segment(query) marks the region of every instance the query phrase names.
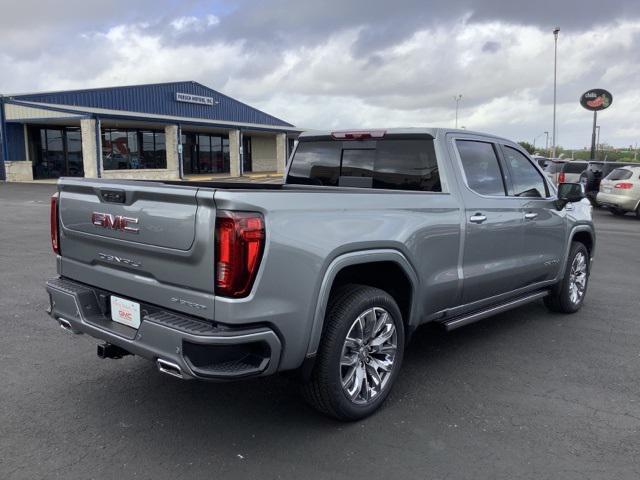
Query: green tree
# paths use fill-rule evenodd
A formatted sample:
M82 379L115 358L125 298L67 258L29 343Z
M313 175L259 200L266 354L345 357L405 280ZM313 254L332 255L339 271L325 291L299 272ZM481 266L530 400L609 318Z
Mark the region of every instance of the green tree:
M529 154L533 154L535 153L535 149L533 145L530 143L526 141L519 141L518 144L524 148Z

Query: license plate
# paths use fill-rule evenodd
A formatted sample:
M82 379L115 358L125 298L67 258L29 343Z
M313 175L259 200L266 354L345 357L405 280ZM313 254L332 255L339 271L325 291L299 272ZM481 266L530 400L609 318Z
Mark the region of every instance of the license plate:
M603 187L603 190L602 188L603 193L610 193L612 189L610 188L612 187Z
M138 329L140 325L140 304L135 302L112 295L110 298L111 306L111 317L113 321L120 323L133 328Z

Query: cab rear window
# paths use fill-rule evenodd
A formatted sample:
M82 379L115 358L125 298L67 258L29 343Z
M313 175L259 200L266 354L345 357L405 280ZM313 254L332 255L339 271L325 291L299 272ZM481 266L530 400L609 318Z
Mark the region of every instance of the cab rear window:
M586 170L588 165L587 163L579 162L568 162L563 165L562 170L563 172L568 173L581 173Z
M326 140L300 141L293 158L287 179L288 184L298 184L405 190L441 192L441 185L438 167L432 139L388 139L353 141Z

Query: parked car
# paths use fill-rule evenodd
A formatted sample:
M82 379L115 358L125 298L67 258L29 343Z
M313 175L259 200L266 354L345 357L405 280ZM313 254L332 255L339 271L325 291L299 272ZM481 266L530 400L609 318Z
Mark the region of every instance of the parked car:
M419 325L434 321L448 331L541 298L552 311L574 313L580 309L585 299L596 239L588 203L581 184L561 184L557 192L519 144L495 136L444 129L395 129L368 131L313 132L302 134L288 166L285 185L62 178L51 202L51 238L59 276L47 282L51 315L64 330L101 339L97 354L104 359L133 354L155 361L159 372L182 379L221 380L241 379L294 370L299 373L307 400L320 411L343 420L360 419L374 412L385 400L398 376L408 340Z
M600 182L600 189L597 195L596 200L599 205L608 208L614 215L623 215L629 212L634 212L639 219L640 217L640 166L635 167L625 166L614 170Z
M546 176L554 186L557 186L559 182L559 176L563 166L568 161L564 160L555 159L551 159L547 161L544 168L544 172Z
M594 161L590 161L586 170L580 175L580 182L584 185L587 196L594 206L598 205L595 200L600 187L600 181L615 169L629 165L627 163Z
M541 168L545 169L543 168L547 165L546 164L550 159L550 158L537 155L532 155L532 159L537 162L540 167Z

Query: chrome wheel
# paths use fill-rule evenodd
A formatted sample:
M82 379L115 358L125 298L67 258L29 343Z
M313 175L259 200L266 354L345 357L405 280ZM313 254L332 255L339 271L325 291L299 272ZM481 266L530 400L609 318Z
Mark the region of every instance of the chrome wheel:
M363 405L368 403L381 393L390 379L393 369L397 351L397 333L393 318L385 308L374 307L360 314L350 327L342 348L340 364L340 374L344 393L354 403Z
M573 304L578 304L582 299L586 290L587 278L587 258L583 252L578 252L574 258L571 267L569 279L569 291L570 299Z

